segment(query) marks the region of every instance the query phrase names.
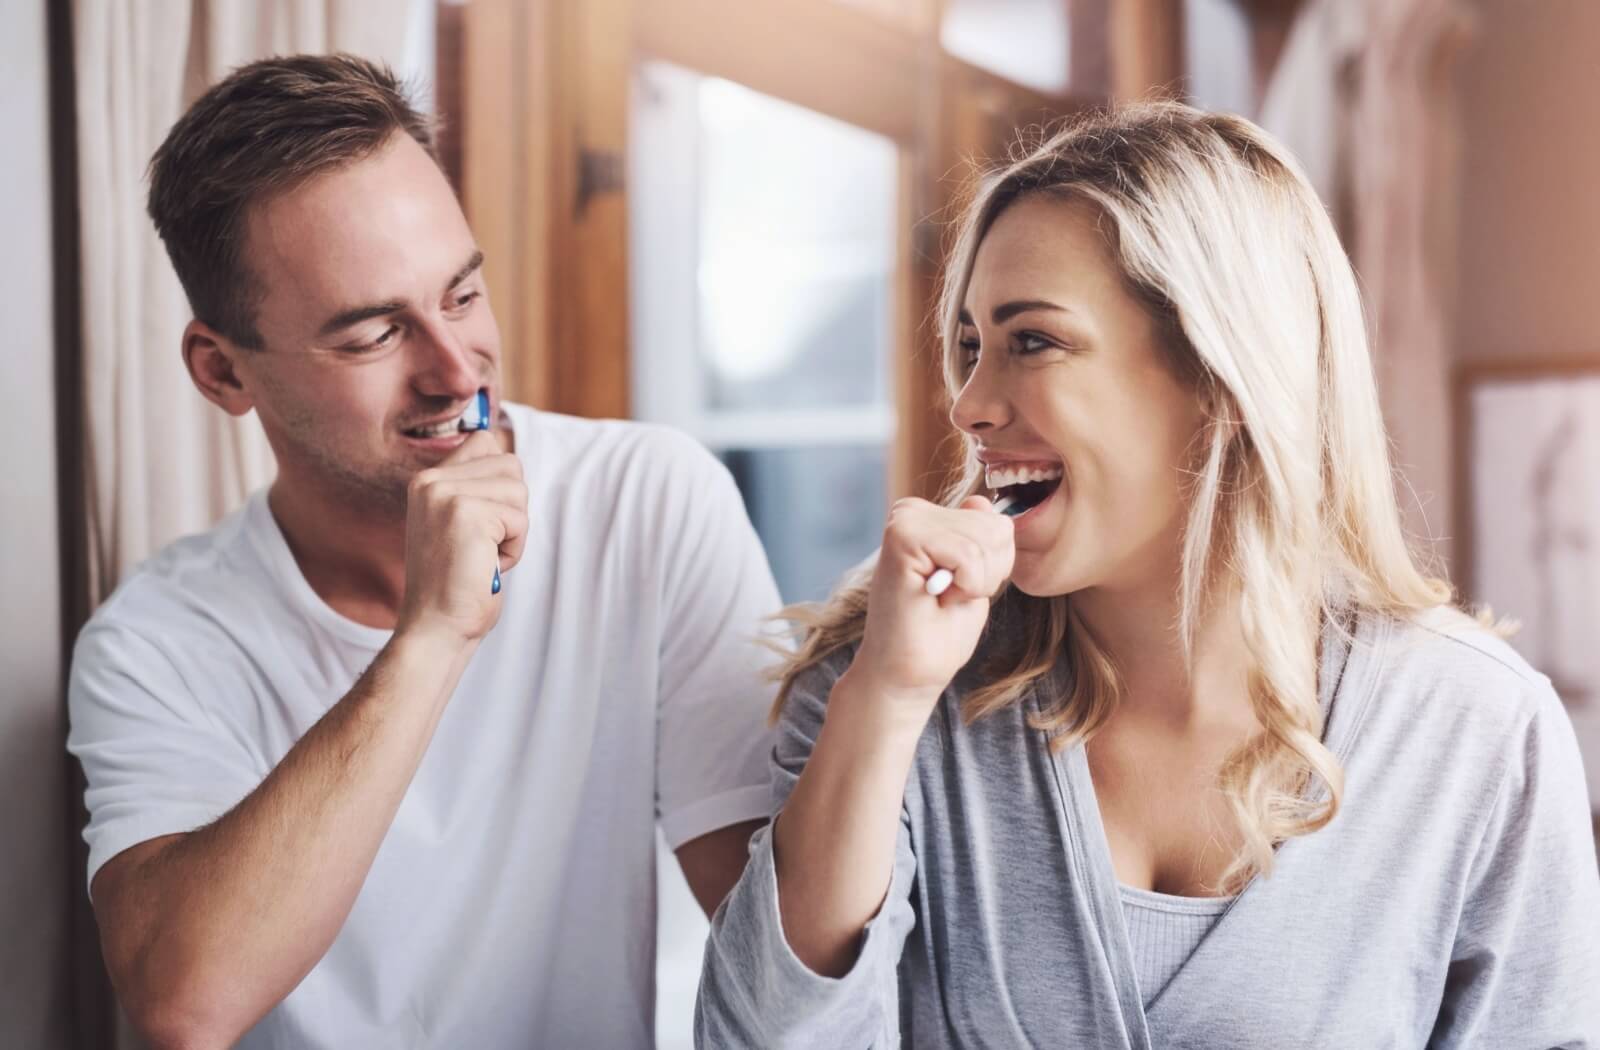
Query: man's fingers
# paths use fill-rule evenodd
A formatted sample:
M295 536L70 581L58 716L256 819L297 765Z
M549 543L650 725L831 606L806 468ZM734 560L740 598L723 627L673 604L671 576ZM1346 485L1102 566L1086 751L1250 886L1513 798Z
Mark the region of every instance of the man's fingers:
M504 454L499 442L491 430L471 431L464 442L447 456L441 463L441 467L458 464L464 464L488 456Z
M448 478L436 481L424 491L422 498L433 505L442 505L452 500L469 499L491 500L518 510L525 510L528 502L528 494L526 486L519 477L488 476L477 478Z

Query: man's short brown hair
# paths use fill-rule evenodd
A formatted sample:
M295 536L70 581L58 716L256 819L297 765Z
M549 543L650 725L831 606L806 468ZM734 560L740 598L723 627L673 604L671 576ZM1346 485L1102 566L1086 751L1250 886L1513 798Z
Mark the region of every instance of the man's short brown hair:
M320 173L366 158L398 132L406 133L434 156L432 122L416 108L389 67L347 54L271 57L239 68L200 97L170 131L150 163L148 209L197 318L241 345L259 350L263 343L254 318L261 291L242 254L248 207Z

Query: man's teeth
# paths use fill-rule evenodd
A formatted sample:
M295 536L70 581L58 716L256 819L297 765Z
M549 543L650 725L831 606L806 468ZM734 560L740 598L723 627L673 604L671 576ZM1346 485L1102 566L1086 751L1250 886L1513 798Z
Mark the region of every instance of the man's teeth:
M1060 466L1040 467L1024 466L1026 467L990 467L985 470L985 483L988 488L995 490L1021 484L1041 482L1059 479L1063 476L1063 470Z
M408 435L420 438L433 438L451 435L459 432L460 428L459 420L453 419L428 426L412 428L406 431Z

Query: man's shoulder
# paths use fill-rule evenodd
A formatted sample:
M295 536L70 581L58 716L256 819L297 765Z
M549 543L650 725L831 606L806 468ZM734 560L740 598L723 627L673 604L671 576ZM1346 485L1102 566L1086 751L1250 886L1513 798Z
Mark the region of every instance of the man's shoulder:
M206 530L173 540L134 568L90 618L78 640L80 655L99 638L133 635L161 648L170 649L194 644L215 627L221 613L229 608L259 605L263 572L261 557L250 536L252 508L249 503Z
M514 403L506 403L506 410L515 416L518 433L529 438L527 447L519 447L519 453L543 463L607 459L616 457L635 458L651 463L685 463L702 466L716 463L716 459L704 445L682 431L664 424L631 420L586 418L545 411Z
M535 410L524 406L507 404L507 411L515 413L520 453L532 487L538 487L538 479L564 492L611 506L640 502L658 509L662 503L703 494L708 487L733 488L728 470L707 447L686 433L667 425L627 420L582 418Z

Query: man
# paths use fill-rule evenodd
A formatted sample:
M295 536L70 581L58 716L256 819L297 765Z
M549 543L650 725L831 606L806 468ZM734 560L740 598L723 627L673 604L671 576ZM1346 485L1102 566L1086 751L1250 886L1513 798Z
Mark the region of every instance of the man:
M157 1047L645 1047L653 1044L654 838L657 821L708 914L739 876L749 835L768 814L765 663L750 642L778 597L730 476L696 444L659 427L558 417L499 401L500 347L473 235L431 152L431 132L387 71L349 56L299 56L248 65L211 90L175 125L152 162L149 209L194 309L181 348L196 388L228 413L257 413L277 459L277 480L213 530L163 549L117 591L79 637L72 668L70 746L88 773L90 884L108 966L126 1012ZM495 425L467 434L458 422L486 388Z

